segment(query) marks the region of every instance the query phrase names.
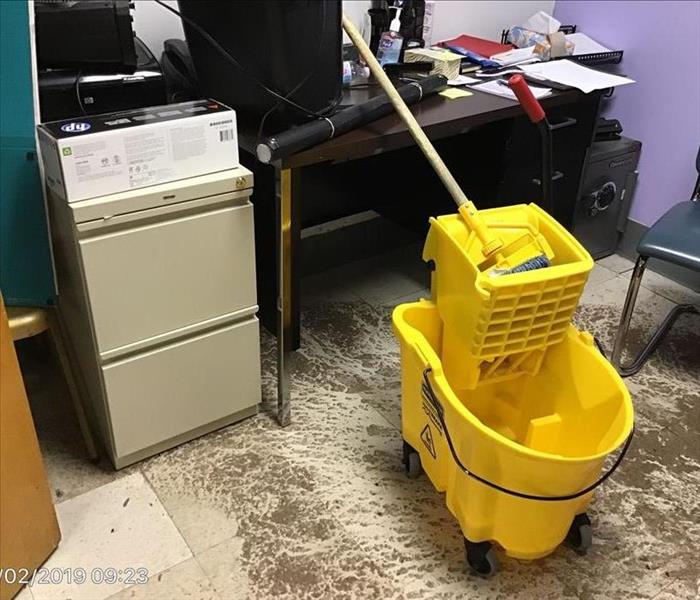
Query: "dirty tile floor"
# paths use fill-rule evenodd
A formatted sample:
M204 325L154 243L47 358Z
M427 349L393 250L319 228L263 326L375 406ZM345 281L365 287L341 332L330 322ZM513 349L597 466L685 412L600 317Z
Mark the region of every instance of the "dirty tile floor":
M273 419L275 401L274 338L263 334L264 403L258 416L203 437L119 472L86 461L63 384L51 364L30 357L22 363L64 539L45 567L144 569L149 575L145 584L37 585L21 594L21 600L63 598L98 600L152 599L373 598L650 598L698 598L700 580L700 354L699 319L685 315L641 373L626 380L635 401L637 434L624 465L596 496L589 510L594 526L594 544L585 558L562 546L546 559L528 563L502 557L499 574L485 581L466 572L460 529L426 478L406 480L401 463L400 388L397 345L391 332L391 307L429 295L418 247L410 247L307 278L303 285L303 342L293 361L293 425L281 430ZM593 332L610 349L633 264L615 255L599 262L594 268L576 316L576 324ZM650 272L640 295L630 345L637 344L675 302L700 302L700 295Z

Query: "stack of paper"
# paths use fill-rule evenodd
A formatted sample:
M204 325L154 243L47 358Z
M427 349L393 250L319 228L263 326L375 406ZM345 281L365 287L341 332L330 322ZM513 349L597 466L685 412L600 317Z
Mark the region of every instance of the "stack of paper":
M538 57L534 56L534 46L529 47L514 49L506 52L502 52L491 56L490 59L497 62L504 67L512 66L518 64L523 64L536 61L540 61Z
M496 95L517 101L517 98L512 90L507 86L494 80L472 86L471 87L472 89ZM538 87L534 86L528 86L536 99L541 99L551 94L551 88Z
M531 73L537 77L579 89L585 93L626 84L634 83L634 80L617 75L606 73L586 67L578 63L568 60L556 60L543 63L519 66L524 73Z
M478 83L479 81L478 79L470 77L461 74L454 79L448 80L447 84L451 86L459 86Z
M585 34L583 33L573 33L565 36L567 40L571 41L575 45L573 54L576 55L611 52L611 50L600 44Z

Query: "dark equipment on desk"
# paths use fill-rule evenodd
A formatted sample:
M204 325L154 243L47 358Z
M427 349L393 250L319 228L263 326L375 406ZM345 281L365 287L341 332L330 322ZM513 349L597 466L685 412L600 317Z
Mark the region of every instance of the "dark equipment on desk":
M306 122L310 119L333 111L342 97L342 37L340 24L341 0L297 0L293 1L269 0L263 2L254 0L179 0L179 7L188 44L202 93L235 107L242 117L260 118L276 107L269 120L285 124ZM220 48L216 48L201 30L207 33Z
M43 121L52 121L78 116L113 112L123 110L166 104L165 85L163 74L157 60L141 40L134 37L137 60L136 71L130 73L122 72L109 74L92 71L88 69L41 69L38 76L41 117Z
M393 107L387 95L382 94L362 103L342 110L330 117L316 120L267 138L257 145L256 152L258 159L264 164L296 153L341 134L376 120L393 112ZM434 93L447 87L447 79L441 75L434 75L399 87L398 91L406 104L413 104Z
M133 73L137 66L137 58L130 10L134 4L126 0L83 0L58 2L53 0L38 0L34 3L36 24L37 55L40 68L65 68L88 69L92 72L110 72Z
M420 74L427 74L434 69L433 63L429 61L419 61L415 62L410 62L388 63L382 66L389 77L402 77L407 75Z
M612 254L616 251L621 236L625 230L628 215L638 175L637 167L640 158L641 142L624 137L617 140L594 142L590 148L585 169L581 195L577 201L573 221L573 233L596 260Z

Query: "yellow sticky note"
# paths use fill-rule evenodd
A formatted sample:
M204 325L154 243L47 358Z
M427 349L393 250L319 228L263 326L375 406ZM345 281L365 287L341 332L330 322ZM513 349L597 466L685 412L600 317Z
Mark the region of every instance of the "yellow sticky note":
M472 92L462 89L455 87L451 87L439 92L440 95L450 99L454 99L466 97L473 95Z

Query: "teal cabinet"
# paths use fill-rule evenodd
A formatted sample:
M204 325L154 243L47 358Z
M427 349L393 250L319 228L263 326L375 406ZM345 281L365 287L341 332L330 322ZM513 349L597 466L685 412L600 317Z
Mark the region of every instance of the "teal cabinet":
M31 77L31 60L27 2L19 0L11 1L0 1L0 135L0 287L7 305L48 305L54 300L54 286L46 219L35 149L33 103Z

